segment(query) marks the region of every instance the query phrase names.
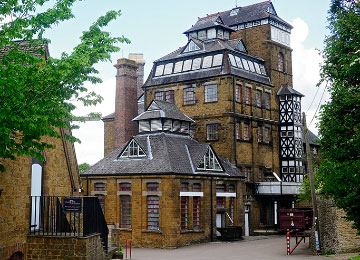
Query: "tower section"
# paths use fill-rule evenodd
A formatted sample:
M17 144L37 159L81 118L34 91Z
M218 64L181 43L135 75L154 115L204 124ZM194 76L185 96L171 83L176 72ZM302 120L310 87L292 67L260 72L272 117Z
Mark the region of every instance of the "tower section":
M292 50L290 46L290 37L292 26L287 22L278 16L276 11L270 0L256 4L242 7L238 7L234 9L221 13L221 17L225 24L235 30L230 36L231 39L242 39L247 48L248 52L265 60L266 65L271 81L275 88L276 93L282 85L293 85L292 66Z
M279 90L277 94L279 102L279 130L280 142L279 149L280 169L282 181L287 182L302 182L305 173L304 169L303 152L303 137L301 111L301 99L303 95L289 86L282 86Z

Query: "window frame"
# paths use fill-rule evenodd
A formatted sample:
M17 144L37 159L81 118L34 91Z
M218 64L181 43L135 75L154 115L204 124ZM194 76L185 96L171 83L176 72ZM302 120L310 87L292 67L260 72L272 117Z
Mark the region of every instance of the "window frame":
M277 69L282 72L285 72L285 63L284 56L282 52L279 52L278 54L277 65Z
M183 89L183 104L186 105L191 105L196 104L196 96L195 89L196 91L195 87L188 87ZM193 93L191 95L191 97L189 97L189 93Z
M120 228L131 228L131 196L129 195L120 195Z
M150 230L160 230L160 201L159 196L155 195L151 195L147 196L147 229Z
M207 124L206 127L206 140L209 141L218 141L219 139L219 125L218 123L214 123L212 124ZM212 128L214 129L211 129Z
M262 91L257 89L256 92L256 106L260 108L262 107L262 101L261 103L262 99Z
M235 101L239 103L241 103L242 99L241 98L241 85L237 84L236 83L235 90Z
M265 91L264 95L265 109L270 109L271 107L270 93L266 92Z
M204 101L206 103L217 102L218 100L218 85L216 84L207 84L209 85L205 85L204 96L205 94Z
M246 87L245 90L245 104L250 105L251 105L251 87Z
M250 131L251 128L249 123L244 123L243 132L243 139L246 140L250 140L251 136L250 138L250 133L251 129Z

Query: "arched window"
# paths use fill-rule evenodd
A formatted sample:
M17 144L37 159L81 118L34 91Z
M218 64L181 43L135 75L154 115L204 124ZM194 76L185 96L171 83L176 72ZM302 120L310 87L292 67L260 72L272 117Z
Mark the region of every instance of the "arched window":
M280 51L278 54L278 70L280 71L284 71L284 56Z

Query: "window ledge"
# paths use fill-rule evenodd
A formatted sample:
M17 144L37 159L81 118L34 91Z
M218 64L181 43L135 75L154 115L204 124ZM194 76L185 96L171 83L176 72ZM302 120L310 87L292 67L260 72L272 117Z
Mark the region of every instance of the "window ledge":
M160 230L155 230L143 229L142 232L145 233L155 233L162 234L162 231Z
M132 232L132 228L118 228L118 230L123 231L127 231Z
M215 103L219 101L217 100L213 101L205 101L204 104Z
M258 144L262 145L271 146L274 144L271 142L258 142Z
M204 230L200 229L202 230L182 230L181 229L180 234L193 233L204 233Z
M196 102L192 103L186 104L183 104L183 106L192 106L196 105Z

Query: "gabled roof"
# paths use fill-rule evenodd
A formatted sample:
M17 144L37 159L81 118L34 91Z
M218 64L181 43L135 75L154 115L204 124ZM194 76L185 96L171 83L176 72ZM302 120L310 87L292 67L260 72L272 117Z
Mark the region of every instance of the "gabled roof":
M283 95L297 95L303 97L304 97L304 95L294 89L293 87L289 86L281 86L278 92L277 93L278 96Z
M201 30L209 28L218 27L222 28L229 31L235 31L232 29L223 22L220 16L211 16L209 17L199 18L195 25L191 26L193 27L184 32L184 34L188 34L192 32Z
M198 172L194 170L209 147L209 144L201 144L194 140L188 136L181 136L164 133L159 134L139 135L132 138L142 147L147 156L143 159L122 159L118 157L124 146L115 150L90 168L81 174L84 176L102 176L100 175L126 176L171 174L184 175L194 175L199 176L204 175L209 176L234 177L238 177L242 178L243 176L237 168L229 162L219 157L220 162L224 169L222 172L214 171Z
M157 100L153 100L145 111L133 119L133 121L138 121L147 119L160 118L164 118L173 119L190 122L194 122L194 120L193 120L184 114L175 104L164 101Z

